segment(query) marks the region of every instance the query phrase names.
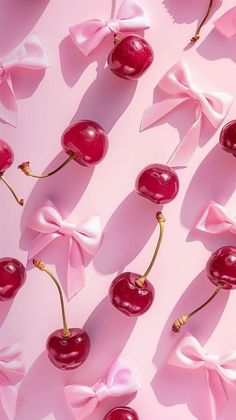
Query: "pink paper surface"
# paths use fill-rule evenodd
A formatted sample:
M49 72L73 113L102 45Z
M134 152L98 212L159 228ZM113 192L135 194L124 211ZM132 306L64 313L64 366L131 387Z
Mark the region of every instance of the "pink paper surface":
M236 38L228 40L214 29L213 22L235 4L234 0L216 3L214 15L203 28L201 40L189 49L187 45L209 1L169 0L141 0L149 17L151 28L145 32L146 39L151 43L155 53L155 61L145 75L136 83L120 79L104 68L108 53L112 47L112 39L108 39L87 58L82 55L69 37L68 28L79 21L91 18L109 18L120 5L119 1L45 0L1 0L0 5L0 57L19 44L29 34L36 34L46 48L50 65L45 74L39 72L37 85L29 73L18 72L14 75L15 91L18 97L19 119L18 129L0 124L0 136L9 142L15 153L15 164L5 173L27 204L22 210L16 204L1 184L0 256L14 256L26 264L28 245L33 236L24 229L32 212L48 198L53 200L64 216L76 221L95 215L100 215L104 229L104 239L100 250L93 262L86 269L86 286L66 306L69 324L73 326L84 326L91 338L91 353L86 363L74 372L61 372L50 364L44 350L47 337L53 330L61 327L60 307L55 287L43 273L30 268L25 285L12 302L0 304L1 344L5 345L19 341L23 344L27 370L26 376L19 389L25 401L15 420L73 420L63 397L63 386L74 383L92 385L105 374L108 367L120 353L127 363L132 363L142 379L142 387L136 396L106 401L89 420L100 420L113 406L129 404L138 411L141 420L210 419L207 382L204 370L189 372L164 364L170 351L180 337L172 333L170 328L173 320L202 302L214 289L205 277L204 268L210 253L225 244L235 244L235 236L228 233L215 236L192 230L210 199L236 210L235 177L235 159L223 151L218 144L219 131L206 143L203 139L188 168L178 171L180 179L180 191L178 197L163 210L167 220L165 237L158 261L149 277L157 289L155 302L147 314L136 320L127 318L112 307L107 297L108 288L113 278L123 270L144 271L152 254L158 233L155 229L156 206L133 193L135 178L141 169L152 162L165 163L183 135L193 122L194 108L186 104L158 123L155 128L140 133L139 128L143 110L152 103L154 87L169 67L183 57L190 68L194 82L208 90L221 90L236 96L235 72L236 52ZM104 161L93 170L82 167L74 162L50 179L39 181L25 177L17 168L17 164L29 159L33 169L39 172L55 166L66 157L61 150L60 136L68 124L82 118L94 119L109 132L110 148ZM235 319L236 292L223 291L211 305L192 319L188 326L190 332L213 353L224 353L236 348ZM67 253L64 243L58 239L57 253L52 245L44 254L46 261L62 282L65 275L61 262ZM228 404L221 420L235 420L236 391L230 387ZM234 102L226 121L235 120L236 106Z

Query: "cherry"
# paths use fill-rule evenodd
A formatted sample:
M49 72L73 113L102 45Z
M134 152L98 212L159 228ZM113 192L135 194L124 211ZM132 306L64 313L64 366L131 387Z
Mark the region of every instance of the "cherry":
M164 227L165 219L161 212L157 212L156 217L160 227L160 232L158 242L153 257L149 266L143 275L129 272L122 273L113 280L109 289L109 296L112 304L120 311L126 315L132 317L136 317L145 313L150 307L154 299L155 293L154 288L147 278L153 266L157 256L161 243L164 231Z
M140 36L136 35L129 35L120 40L116 34L114 37L115 46L108 56L108 65L111 71L116 75L124 79L135 80L142 76L144 72L148 69L152 62L154 57L152 48L146 40Z
M232 289L236 288L236 247L232 246L225 246L215 251L209 259L206 266L206 273L209 280L217 287L211 297L199 307L187 315L185 315L177 319L172 326L172 330L175 332L179 332L182 326L186 324L190 317L191 317L203 308L214 299L217 294L223 289Z
M210 14L214 1L215 0L209 0L209 3L207 11L203 19L199 25L195 34L191 39L192 42L194 42L198 40L199 40L200 36L200 32L203 25L204 25L208 18Z
M72 160L74 160L78 163L84 166L94 166L100 162L105 157L108 147L108 138L104 129L96 122L88 120L82 120L68 127L63 133L61 141L62 147L69 156L60 166L51 172L45 175L35 175L31 170L28 162L23 162L18 168L22 170L27 175L36 178L46 178L56 173Z
M220 135L220 140L219 140L222 147L225 151L232 154L236 157L236 120L233 120L225 125L222 129Z
M63 329L59 329L55 331L48 337L46 347L50 361L58 368L64 370L69 370L77 368L85 362L90 350L90 341L89 337L85 331L79 328L74 328L68 329L66 318L62 291L58 281L42 261L33 259L33 262L36 267L42 271L46 272L51 278L57 287L60 298L63 322Z
M24 283L26 278L26 271L24 266L21 262L14 258L8 257L0 259L0 301L7 301L13 299L16 295L18 291Z
M23 206L24 202L23 199L19 199L16 194L8 183L8 182L3 174L12 164L14 160L14 154L12 149L11 148L4 140L0 139L0 181L1 179L13 195L15 199L19 205Z
M175 198L179 190L179 182L178 177L175 171L169 167L165 165L159 164L151 164L143 169L136 179L136 184L135 186L137 193L146 198L147 198L157 204L164 204L169 202Z
M125 407L121 406L122 407L117 407L109 411L106 415L103 420L139 420L138 414L137 414L135 410L129 407Z

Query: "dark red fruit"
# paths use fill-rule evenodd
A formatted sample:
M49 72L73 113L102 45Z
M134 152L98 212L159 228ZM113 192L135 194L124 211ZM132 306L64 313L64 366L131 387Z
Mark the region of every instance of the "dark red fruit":
M221 283L224 289L232 289L236 288L236 247L230 246L225 246L215 251L208 261L206 269L207 275L210 281L217 286Z
M143 38L139 36L135 35L130 35L118 41L117 44L114 48L110 53L108 57L108 64L111 71L118 76L125 79L134 80L139 78L148 68L151 64L153 60L154 56L153 51L151 47L147 41Z
M233 120L225 125L221 131L220 138L220 143L223 149L224 150L229 153L233 154L236 158L236 120Z
M14 160L14 154L12 149L11 148L4 140L0 139L0 175L2 175L12 164Z
M0 301L5 301L13 299L17 293L24 283L26 278L26 273L24 265L19 261L14 258L8 257L0 259Z
M137 414L135 410L129 407L117 407L109 411L103 420L139 420L138 414Z
M151 164L142 170L138 176L136 180L135 188L137 193L146 198L152 201L157 204L164 204L169 202L173 200L176 196L179 190L179 182L178 177L175 171L169 167L165 165L159 164Z

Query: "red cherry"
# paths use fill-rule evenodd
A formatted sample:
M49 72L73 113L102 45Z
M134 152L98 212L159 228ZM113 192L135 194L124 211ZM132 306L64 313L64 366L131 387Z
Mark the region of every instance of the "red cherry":
M22 206L24 203L23 199L19 199L16 194L12 188L9 184L4 175L4 173L12 164L14 160L14 154L12 149L11 148L4 140L0 139L0 181L1 179L13 195L18 204Z
M147 198L157 204L164 204L169 202L173 200L176 196L179 190L179 182L178 177L175 171L169 167L165 165L159 164L151 164L143 169L136 179L135 190L136 188L137 193L146 198Z
M147 269L143 275L135 274L137 273L126 272L121 274L112 281L109 291L110 300L115 307L126 315L132 317L136 317L145 313L150 307L154 299L155 293L154 288L147 278L155 262L161 243L164 231L164 227L165 219L161 212L157 212L156 216L160 229L159 238L151 261Z
M115 307L126 315L131 317L135 317L143 314L149 309L153 302L155 294L154 288L151 283L147 279L141 287L137 285L136 281L140 279L141 275L134 273L126 272L121 274L113 280L109 290L109 295L112 303Z
M61 308L63 323L63 329L59 329L55 331L48 337L46 347L50 361L58 368L64 370L68 370L75 369L82 365L87 358L90 350L90 341L89 337L85 331L79 328L75 328L69 329L67 324L62 290L58 281L42 261L34 259L33 264L40 270L46 272L55 284L58 290L60 298Z
M24 283L26 278L26 273L24 265L15 258L7 257L0 259L0 301L5 301L13 299L16 295L18 291Z
M133 409L129 407L116 407L108 412L106 416L105 416L103 420L139 420L139 417L136 411Z
M110 53L108 57L108 64L111 71L118 76L125 79L134 80L139 78L148 68L151 64L154 57L152 48L146 40L140 36L136 35L130 35L120 40L115 37L115 41L116 45Z
M225 125L222 129L220 135L220 140L219 140L222 147L225 151L232 154L236 157L236 120L233 120Z
M26 175L36 178L46 178L55 174L65 166L72 160L74 160L84 166L94 166L100 162L105 157L108 147L108 138L104 129L96 122L88 120L81 120L66 129L62 136L61 143L64 150L69 156L61 165L51 172L45 175L37 175L32 172L30 168L30 163L27 161L18 166Z
M199 311L211 302L222 289L228 289L230 290L236 288L236 247L232 246L226 246L221 248L214 252L207 262L206 271L208 278L213 284L217 286L213 294L201 305L196 309L191 312L187 315L184 315L175 321L172 326L172 330L175 332L179 332L182 326L186 324L189 319Z
M54 365L60 369L67 370L75 369L82 365L86 359L89 353L90 349L90 341L88 336L86 332L79 328L70 328L70 335L67 337L63 336L63 329L56 330L48 337L46 346L48 354L50 360Z
M93 121L87 120L82 120L77 123L67 128L63 134L62 139L62 146L67 154L71 155L73 153L77 154L74 159L79 163L85 166L93 166L99 163L104 157L107 151L108 147L108 138L106 133L104 129L97 123Z
M0 139L0 174L3 174L12 164L14 160L14 154L12 149L11 148L4 140Z
M225 246L215 251L208 261L206 269L207 275L210 281L217 286L222 283L224 289L232 289L236 288L236 247L230 246Z

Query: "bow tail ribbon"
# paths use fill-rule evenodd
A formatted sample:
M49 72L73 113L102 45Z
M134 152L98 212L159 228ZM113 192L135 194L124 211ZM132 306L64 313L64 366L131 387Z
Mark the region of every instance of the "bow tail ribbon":
M210 408L211 416L212 420L218 420L228 400L224 384L221 377L219 375L216 371L208 370L207 371L207 379L209 394Z
M17 390L16 389L3 374L0 374L0 400L3 410L8 418L8 419L13 420L15 416L16 412L18 397L19 395Z
M235 6L229 10L218 19L214 22L214 24L217 30L223 35L228 38L230 38L234 35L236 34L236 6Z
M67 299L69 300L84 286L85 282L85 276L84 271L83 258L81 250L76 240L72 237L68 237L68 254L67 277L68 281L67 282Z

